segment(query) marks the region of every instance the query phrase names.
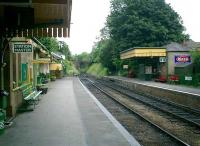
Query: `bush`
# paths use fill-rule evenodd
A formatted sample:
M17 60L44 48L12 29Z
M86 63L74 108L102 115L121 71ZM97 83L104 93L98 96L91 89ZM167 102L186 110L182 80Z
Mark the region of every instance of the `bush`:
M73 62L65 60L64 65L64 72L66 75L70 75L70 76L75 74L79 74L78 70L76 69L73 63Z
M100 77L108 75L108 69L104 67L103 67L101 63L95 63L91 65L87 71L87 73L97 77Z

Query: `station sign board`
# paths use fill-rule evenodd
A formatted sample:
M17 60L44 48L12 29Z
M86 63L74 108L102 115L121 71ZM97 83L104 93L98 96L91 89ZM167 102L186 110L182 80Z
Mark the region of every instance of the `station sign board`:
M128 69L128 65L123 65L123 69Z
M192 81L192 76L185 76L185 80L190 81Z
M159 60L159 62L163 63L166 62L166 57L160 57Z
M14 44L13 48L13 52L16 53L32 53L33 50L32 45L33 44Z
M175 58L175 63L191 63L191 56L189 55L175 55L174 60Z

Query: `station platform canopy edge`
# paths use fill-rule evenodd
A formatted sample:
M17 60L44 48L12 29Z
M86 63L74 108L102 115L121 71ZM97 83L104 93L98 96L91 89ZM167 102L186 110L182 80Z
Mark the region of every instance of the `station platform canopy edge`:
M120 52L120 59L124 60L125 59L140 57L165 57L166 55L166 48L160 47L136 47Z
M0 30L3 35L10 37L10 36L17 37L69 37L70 35L71 12L72 10L72 0L0 0Z

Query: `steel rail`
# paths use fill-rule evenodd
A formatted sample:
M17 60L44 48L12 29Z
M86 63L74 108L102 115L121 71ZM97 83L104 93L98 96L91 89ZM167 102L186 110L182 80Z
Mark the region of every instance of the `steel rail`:
M154 100L159 100L157 101L162 102L170 105L174 105L188 111L193 113L196 114L200 115L200 110L199 109L195 109L187 106L185 105L180 104L170 101L166 101L168 100L161 99L157 97L149 95L145 95L148 97L153 99ZM105 81L107 82L113 83L117 86L121 86L119 87L125 89L123 90L127 90L132 91L126 87L116 84L112 81ZM140 95L144 95L144 94L142 92L134 91L135 93ZM100 81L104 81L105 80L102 80Z
M167 135L173 139L177 142L185 146L190 146L190 145L182 140L171 133L162 128L156 124L152 122L133 109L125 104L119 100L115 98L110 94L105 91L96 85L95 84L95 83L90 80L86 78L83 79L87 80L95 87L103 93L114 100L115 101L124 107L128 110L135 114L145 121L149 123L153 126L157 128L159 130Z
M136 97L124 92L117 89L112 86L104 84L106 86L116 91L121 93L122 94L127 95L125 96L131 97L136 100L142 103L152 107L168 114L170 114L176 117L185 121L186 122L190 123L199 128L200 128L200 123L198 123L194 121L192 121L192 120L174 113L161 108L161 107L154 105L156 104L152 104L149 102L147 102L139 98L136 98ZM149 98L148 99L161 102L161 104L165 104L165 101L161 100L157 100L152 98L142 96L145 98ZM176 104L171 104L167 102L166 104L173 107L173 108L177 108L177 107L181 108L181 107L174 105ZM185 110L184 108L183 110Z

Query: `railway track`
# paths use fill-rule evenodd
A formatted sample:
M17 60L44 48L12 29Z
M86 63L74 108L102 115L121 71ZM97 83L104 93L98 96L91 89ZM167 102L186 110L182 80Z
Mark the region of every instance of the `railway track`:
M103 81L98 81L101 83L112 89L125 95L135 99L142 103L157 109L174 116L178 118L180 118L185 121L192 124L192 125L197 127L200 128L200 115L199 111L183 106L170 102L163 100L162 100L158 98L148 96L142 96L134 93L128 89L118 85L111 83Z
M186 116L186 114L188 118L188 114L183 113L186 111L192 113L192 116L195 116L194 120L195 118L196 120L196 114L198 117L198 112L191 110L192 109L181 108L181 109L173 106L169 103L164 103L164 101L154 100L152 102L151 98L140 96L142 95L136 95L126 89L112 83L98 82L94 81L94 82L89 79L84 78L87 80L96 88L105 94L110 97L117 102L122 105L129 110L140 117L144 120L151 124L151 125L155 127L173 139L178 143L181 145L189 146L188 142L185 141L180 138L175 134L174 134L168 130L167 130L158 124L151 120L146 117L129 105L124 102L119 98L117 98L113 96L114 94L109 91L109 93L107 90L111 90L111 89L119 94L121 94L133 99L133 98L138 101L146 105L161 111L174 116L175 117L183 120L189 122L187 123L192 124L192 128L194 126L198 128L199 128L199 124L197 120L195 122L190 120L187 120ZM198 130L200 129L198 129L194 132L198 134ZM136 98L135 96L136 96L138 97ZM103 83L103 87L102 85ZM172 112L173 110L173 114Z

